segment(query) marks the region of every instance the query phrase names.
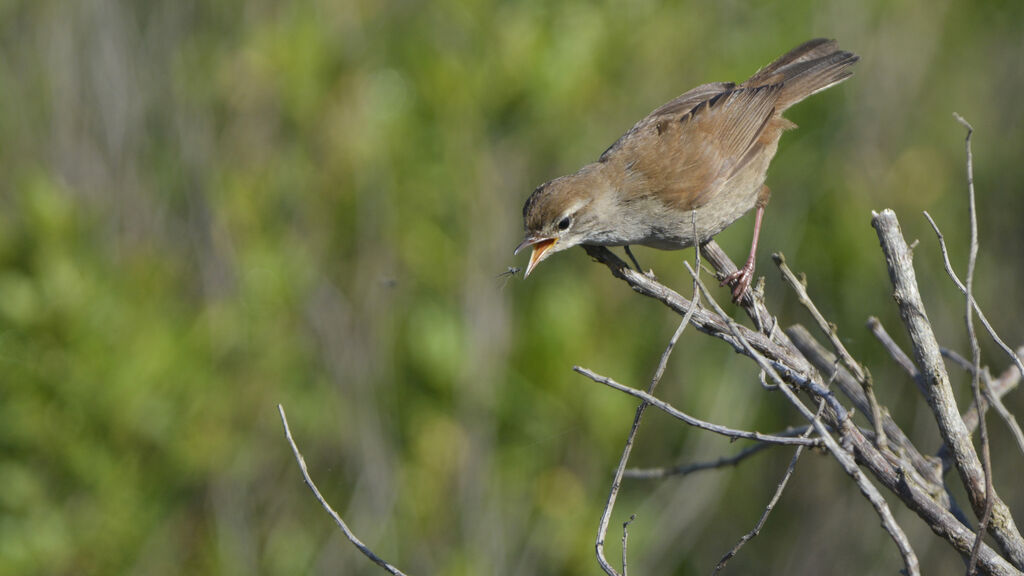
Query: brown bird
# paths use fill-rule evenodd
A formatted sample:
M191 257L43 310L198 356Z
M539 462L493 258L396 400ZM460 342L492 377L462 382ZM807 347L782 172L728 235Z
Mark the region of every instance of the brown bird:
M756 206L756 216L750 256L742 268L722 282L732 284L734 301L740 299L752 280L760 224L770 192L763 182L782 133L797 126L781 116L789 107L848 78L859 56L839 49L835 40L815 39L798 46L739 85L723 82L700 85L648 114L607 149L596 162L585 166L577 172L542 184L528 198L523 209L526 236L514 253L530 245L533 249L524 277L550 254L579 244L615 246L643 245L666 250L682 249L707 241Z

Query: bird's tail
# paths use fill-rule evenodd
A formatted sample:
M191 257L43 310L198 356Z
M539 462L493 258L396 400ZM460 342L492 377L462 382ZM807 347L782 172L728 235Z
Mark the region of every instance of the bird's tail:
M744 83L744 86L755 87L782 83L783 88L776 106L780 113L789 107L816 93L826 89L848 78L852 73L851 67L859 60L859 56L851 52L839 50L836 40L822 39L813 39L800 45L760 70Z

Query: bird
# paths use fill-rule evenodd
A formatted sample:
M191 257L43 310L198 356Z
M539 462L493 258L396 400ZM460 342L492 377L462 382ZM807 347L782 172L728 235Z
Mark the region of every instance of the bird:
M781 134L797 126L782 116L786 110L804 99L848 79L859 56L839 48L835 40L820 38L804 42L763 68L743 83L717 82L700 85L652 111L605 150L595 162L585 165L573 174L556 178L536 187L523 206L525 236L513 254L530 247L532 251L523 278L529 277L538 264L554 253L579 245L622 246L641 245L668 251L703 244L755 207L756 213L750 253L744 266L721 282L730 285L734 302L741 300L753 277L756 250L763 214L772 191L764 184L769 165L776 153Z

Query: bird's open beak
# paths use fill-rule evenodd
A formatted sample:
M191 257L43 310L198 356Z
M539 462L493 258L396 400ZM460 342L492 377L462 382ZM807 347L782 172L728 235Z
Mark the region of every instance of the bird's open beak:
M532 251L530 259L524 275L524 279L528 277L537 264L544 259L546 255L555 244L557 240L556 238L542 238L527 236L514 251L514 255L527 246L532 246Z

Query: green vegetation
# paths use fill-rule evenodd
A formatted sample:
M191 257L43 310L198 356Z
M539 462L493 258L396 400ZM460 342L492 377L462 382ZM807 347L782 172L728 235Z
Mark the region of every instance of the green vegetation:
M306 491L282 434L275 404L283 403L315 480L357 533L383 556L414 575L595 574L593 544L598 516L636 404L569 371L577 363L637 386L648 378L677 320L654 302L642 300L576 249L550 258L527 281L498 275L526 261L510 254L521 238L520 205L535 185L587 163L645 113L697 83L742 79L804 39L828 35L863 57L851 82L809 99L788 114L802 129L785 135L767 182L773 189L757 264L784 325L808 320L778 280L768 254L783 250L858 357L868 361L883 401L912 421L922 402L862 326L869 314L898 327L869 211L896 208L909 238L920 238L917 265L945 345L965 351L960 299L943 274L935 240L919 211L928 209L944 228L959 267L967 258L962 131L950 115L956 110L973 122L983 246L975 292L1010 343L1019 343L1024 154L1023 3L847 2L629 4L468 1L120 2L9 2L0 10L0 574L376 574L379 570L352 550ZM733 469L662 482L627 482L612 530L636 511L629 548L631 569L643 574L703 574L755 522L791 455L777 449ZM839 562L853 573L895 571L900 561L870 508L831 460L806 457L766 529L730 566L734 573L816 573ZM686 333L659 393L696 416L768 432L800 421L783 400L762 393L753 368L717 341ZM740 449L653 414L642 428L634 464L657 465L717 457ZM961 573L960 560L911 517L902 517L928 574ZM670 285L688 288L680 254L638 249L636 255ZM748 216L718 238L736 260L744 256L753 223ZM996 481L1020 466L1010 444L996 443ZM924 417L916 433L925 447L938 448ZM986 355L996 372L1006 365L997 354ZM1002 494L1020 509L1024 494ZM1007 404L1024 414L1019 392Z

